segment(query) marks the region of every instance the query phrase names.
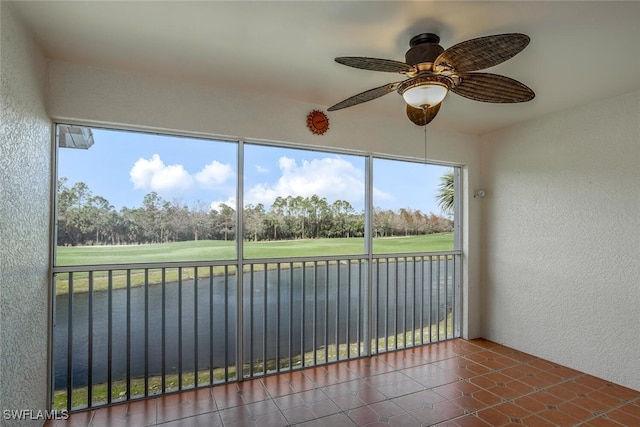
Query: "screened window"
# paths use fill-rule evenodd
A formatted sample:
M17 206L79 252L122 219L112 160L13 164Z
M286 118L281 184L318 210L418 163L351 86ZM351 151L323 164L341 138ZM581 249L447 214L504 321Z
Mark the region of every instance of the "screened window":
M235 202L237 190L237 144L228 142L142 133L58 125L57 234L56 265L85 265L111 263L133 263L222 259L236 259L235 236L236 221Z
M271 146L245 145L244 192L244 250L246 258L317 255L364 254L365 216L365 161L364 157Z
M232 260L240 255L245 259L367 254L367 234L371 233L373 254L443 251L455 249L454 228L454 184L459 168L349 154L249 143L112 130L58 124L56 265L128 264L162 262ZM238 213L238 195L242 201L243 211ZM242 232L241 246L236 239Z
M373 253L391 253L437 251L449 251L454 249L454 167L375 158L373 162L373 211L372 215L373 227Z

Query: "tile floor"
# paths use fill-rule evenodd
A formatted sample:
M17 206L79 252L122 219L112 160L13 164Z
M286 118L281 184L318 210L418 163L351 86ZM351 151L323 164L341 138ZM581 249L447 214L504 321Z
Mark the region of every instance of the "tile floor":
M459 339L390 353L231 384L202 389L73 414L67 421L49 422L46 426L146 426L151 425L174 426L343 426L563 426L640 426L640 392L629 389L485 340L465 340Z

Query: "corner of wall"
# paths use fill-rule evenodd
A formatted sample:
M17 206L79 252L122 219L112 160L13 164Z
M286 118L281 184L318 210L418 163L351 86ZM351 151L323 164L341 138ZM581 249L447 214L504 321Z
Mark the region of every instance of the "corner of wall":
M640 156L640 90L585 105L485 135L481 141L483 181L487 188L482 225L483 236L483 335L489 339L568 367L636 389L640 388L637 361L640 345L632 319L640 319L639 292L636 279L640 270L639 258L628 255L640 253L640 230L637 226L637 213L640 209L640 176L637 169Z
M39 49L9 2L0 2L0 98L2 102L3 123L0 132L0 252L2 256L0 260L0 370L2 377L0 384L0 400L3 410L46 410L49 406L49 379L48 370L49 348L49 277L51 162L51 122L45 110L46 62ZM41 420L26 420L19 422L24 425L39 425Z

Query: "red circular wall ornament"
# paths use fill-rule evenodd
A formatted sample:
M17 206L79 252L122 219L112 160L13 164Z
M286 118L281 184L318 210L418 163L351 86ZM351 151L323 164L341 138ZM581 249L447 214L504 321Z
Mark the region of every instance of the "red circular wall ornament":
M312 133L317 135L321 135L325 133L329 128L329 120L327 116L324 112L318 110L314 110L307 115L307 126Z

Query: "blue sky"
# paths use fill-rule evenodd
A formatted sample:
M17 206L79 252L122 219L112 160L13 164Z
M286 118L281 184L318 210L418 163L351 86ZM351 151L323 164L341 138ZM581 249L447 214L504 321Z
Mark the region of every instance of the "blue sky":
M178 201L193 208L217 208L223 202L235 208L237 170L237 144L229 142L131 132L93 129L95 144L87 150L60 148L58 152L58 176L69 178L68 187L79 181L86 183L94 195L105 197L118 210L125 206L131 208L140 206L145 194L154 191L168 201ZM291 195L307 197L316 194L327 199L330 204L337 199L348 200L357 211L363 210L365 157L304 150L245 144L244 187L245 205L263 203L267 209L275 197ZM374 206L394 210L405 208L441 214L435 198L440 177L451 168L447 167L374 158Z

